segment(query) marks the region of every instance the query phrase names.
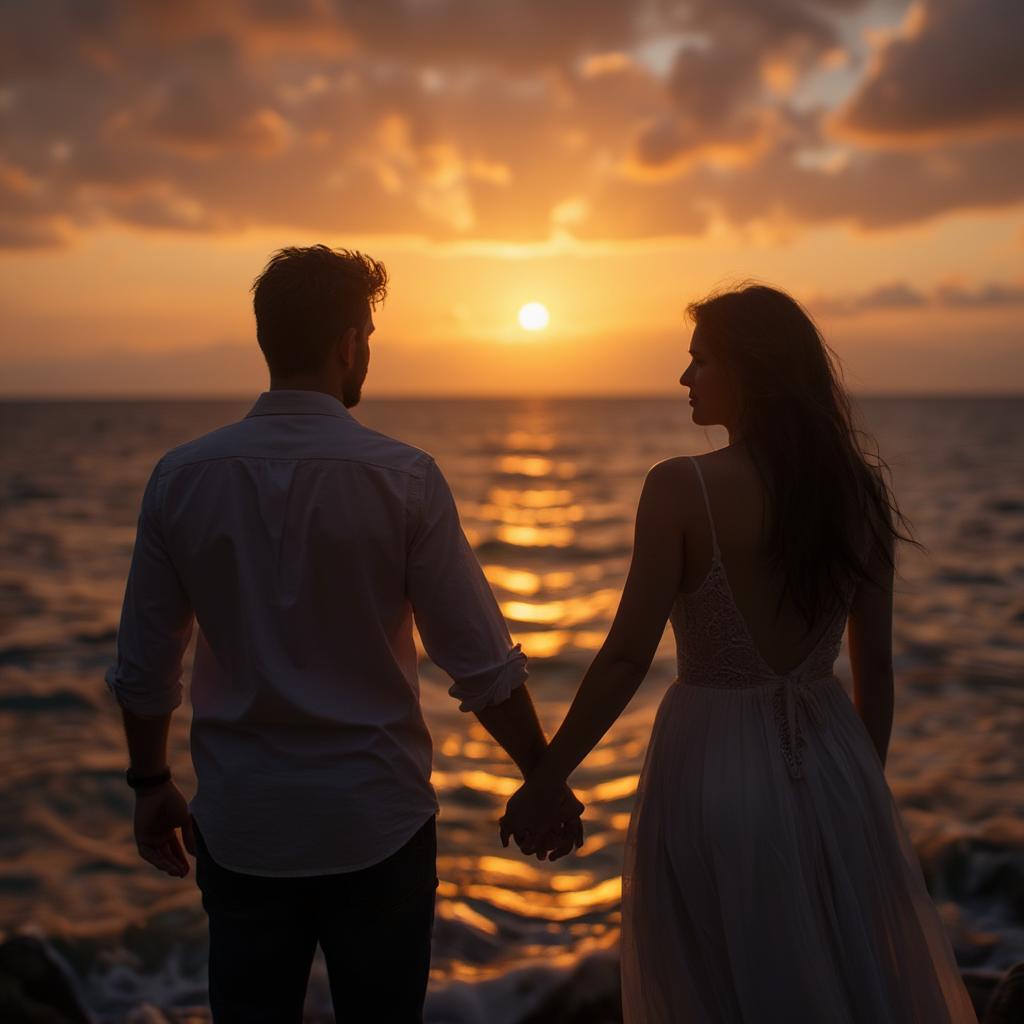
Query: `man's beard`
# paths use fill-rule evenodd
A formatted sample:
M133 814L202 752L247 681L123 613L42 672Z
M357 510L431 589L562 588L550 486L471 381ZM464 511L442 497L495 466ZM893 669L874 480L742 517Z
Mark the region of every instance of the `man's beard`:
M358 380L346 382L343 386L342 395L342 403L347 408L351 408L357 405L361 398L361 389L365 379L366 374L364 370L363 374Z

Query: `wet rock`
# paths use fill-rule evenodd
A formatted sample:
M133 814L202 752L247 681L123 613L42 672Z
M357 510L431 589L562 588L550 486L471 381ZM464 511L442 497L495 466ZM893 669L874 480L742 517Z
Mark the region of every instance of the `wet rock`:
M997 933L983 931L972 927L966 919L960 907L952 903L943 903L938 908L955 953L957 963L966 967L975 967L984 964L993 950L1001 942L1001 938Z
M984 1024L1020 1024L1024 1019L1024 960L1011 968L1004 975L990 998L982 1020Z
M611 954L603 953L586 957L541 1004L535 1011L524 1018L521 1024L621 1024L622 1019L620 975L618 957Z
M148 1003L140 1005L130 1012L126 1018L125 1024L168 1024L168 1017L162 1012Z
M90 1017L82 1007L72 984L60 964L42 941L28 936L19 936L0 943L0 1019L8 1024L90 1024Z
M988 969L969 969L961 971L961 976L977 1017L981 1021L986 1008L1003 977L1001 971Z
M1021 834L1009 835L992 828L979 834L936 837L922 845L918 851L928 888L934 899L962 903L974 900L1006 907L1018 919L1024 920L1024 845Z

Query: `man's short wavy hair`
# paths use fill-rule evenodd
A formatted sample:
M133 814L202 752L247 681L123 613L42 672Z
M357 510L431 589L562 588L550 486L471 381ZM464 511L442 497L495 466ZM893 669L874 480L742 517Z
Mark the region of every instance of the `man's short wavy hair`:
M361 331L368 316L386 296L388 277L383 263L356 251L334 249L321 244L308 247L289 247L276 251L252 286L258 341L272 375L282 377L318 372L323 368L331 345L351 326Z

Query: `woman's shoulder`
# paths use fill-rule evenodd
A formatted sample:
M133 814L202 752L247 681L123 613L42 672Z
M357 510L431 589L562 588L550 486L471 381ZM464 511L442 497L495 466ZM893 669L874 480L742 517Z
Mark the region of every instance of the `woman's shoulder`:
M648 470L644 486L650 486L656 488L673 488L695 479L695 473L691 456L677 456L668 458L657 463Z
M642 502L655 503L667 509L672 509L681 520L686 520L690 511L698 501L703 507L703 499L697 474L692 458L688 456L676 456L664 460L652 466L648 472L643 485Z

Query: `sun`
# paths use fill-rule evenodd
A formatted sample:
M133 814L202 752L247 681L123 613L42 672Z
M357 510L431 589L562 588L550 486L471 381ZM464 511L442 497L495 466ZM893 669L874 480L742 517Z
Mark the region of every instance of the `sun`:
M543 329L548 326L550 320L548 309L540 302L529 302L521 307L518 313L518 320L521 327L529 331L535 331Z

